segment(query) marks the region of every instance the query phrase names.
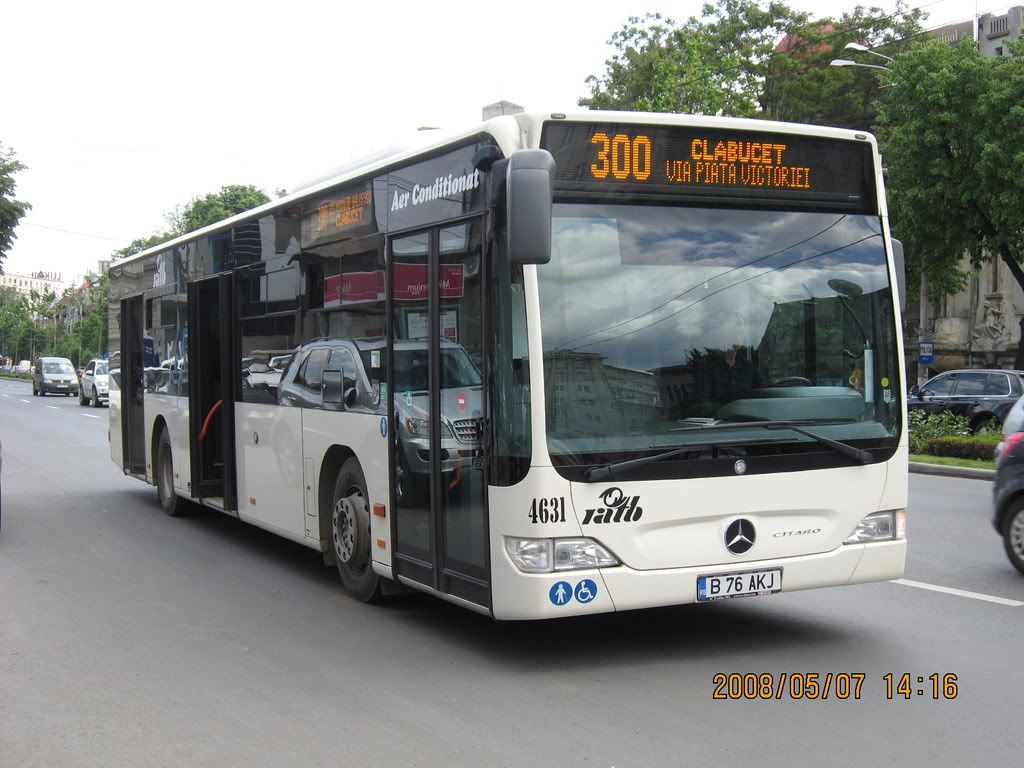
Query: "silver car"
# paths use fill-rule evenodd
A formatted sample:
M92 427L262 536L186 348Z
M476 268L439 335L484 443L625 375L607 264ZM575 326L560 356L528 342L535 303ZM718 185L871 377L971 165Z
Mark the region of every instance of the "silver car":
M321 377L324 370L342 370L351 381L351 400L345 408L355 411L383 413L386 406L386 342L381 339L329 338L310 342L298 351L278 385L277 398L281 405L310 408L322 408ZM396 493L401 501L425 496L430 473L428 372L428 351L424 341L394 341L394 416L396 424ZM442 472L451 473L462 464L471 462L478 448L478 424L483 415L482 380L480 372L463 347L454 342L442 341L440 347L441 380L440 401L441 427L440 463Z
M425 494L430 470L428 393L427 388L427 351L424 342L398 341L394 343L394 398L398 453L396 471L396 489L400 498L407 495L412 499ZM482 382L481 375L463 347L456 343L442 341L440 347L440 404L441 426L440 463L442 473L454 472L459 465L472 460L478 446L477 424L483 415ZM360 350L364 365L367 358L366 350Z

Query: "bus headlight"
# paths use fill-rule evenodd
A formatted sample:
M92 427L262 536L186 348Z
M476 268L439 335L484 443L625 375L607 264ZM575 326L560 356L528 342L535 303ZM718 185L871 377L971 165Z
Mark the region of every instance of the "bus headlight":
M557 571L610 567L619 565L619 561L605 548L593 539L585 538L560 539L505 537L506 551L518 569L527 573L546 573Z
M906 509L899 509L876 512L868 515L860 521L852 533L845 539L844 544L850 544L901 539L905 538L906 526Z

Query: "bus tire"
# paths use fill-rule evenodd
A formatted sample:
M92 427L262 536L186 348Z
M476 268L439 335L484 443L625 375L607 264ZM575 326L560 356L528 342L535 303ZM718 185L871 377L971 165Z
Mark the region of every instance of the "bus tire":
M173 483L173 458L170 440L166 427L163 427L158 438L155 460L155 477L158 495L163 512L169 516L176 517L184 514L185 502L175 493Z
M340 468L334 486L331 511L331 544L335 561L343 587L354 598L363 602L375 602L381 597L381 581L372 566L369 503L364 475L357 459L351 457Z

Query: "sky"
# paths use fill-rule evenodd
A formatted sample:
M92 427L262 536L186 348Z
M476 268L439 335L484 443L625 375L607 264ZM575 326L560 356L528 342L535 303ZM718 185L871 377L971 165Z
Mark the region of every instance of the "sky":
M505 98L534 111L575 111L578 98L589 94L586 76L604 74L609 37L632 16L657 11L678 20L699 14L702 2L538 0L497 3L438 0L431 2L232 2L181 0L173 2L7 2L3 12L4 42L0 55L0 143L28 167L16 176L16 198L33 204L3 265L5 272L57 271L68 284L132 240L166 228L165 216L179 206L229 184L253 184L269 192L287 189L376 148L414 136L417 127L469 128L480 120L482 106ZM930 14L928 28L1006 7L970 0L910 0ZM789 0L819 18L852 9L856 0ZM891 12L894 0L881 0L875 4Z

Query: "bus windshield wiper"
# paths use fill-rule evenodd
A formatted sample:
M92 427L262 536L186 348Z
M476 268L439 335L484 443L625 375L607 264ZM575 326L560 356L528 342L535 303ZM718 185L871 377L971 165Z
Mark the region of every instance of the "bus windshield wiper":
M794 420L750 420L752 421L718 422L702 426L690 427L673 429L674 432L698 432L749 428L753 426L773 430L789 430L807 437L822 445L830 448L863 464L869 464L873 458L870 452L855 447L804 429L801 425L808 424L821 424L830 422L818 422L811 420L802 421Z
M746 439L726 441L697 441L673 447L666 451L634 459L626 460L589 468L584 474L587 481L596 481L614 479L617 472L628 471L664 459L689 452L697 448L759 445L786 442L782 439L765 439ZM666 446L651 445L650 448L661 448Z

